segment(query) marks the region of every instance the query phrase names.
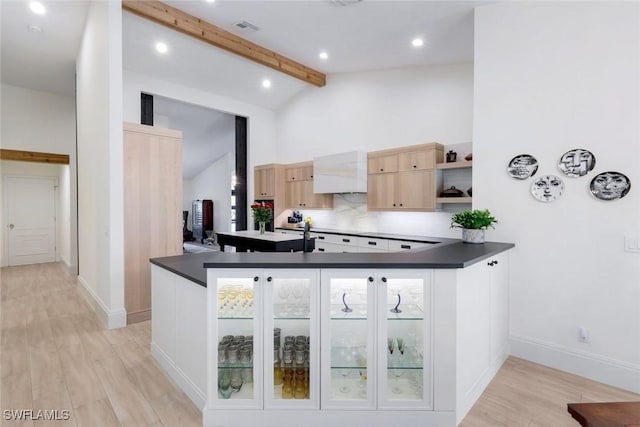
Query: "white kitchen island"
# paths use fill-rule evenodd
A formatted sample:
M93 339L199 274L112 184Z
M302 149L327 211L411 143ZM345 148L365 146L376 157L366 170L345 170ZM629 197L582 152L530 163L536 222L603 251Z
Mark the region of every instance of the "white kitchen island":
M202 410L204 426L386 426L393 424L432 426L457 426L508 356L508 251L512 244L488 243L481 245L453 243L441 247L394 254L329 254L215 253L194 261L173 257L152 260L154 316L152 346L153 354ZM273 363L284 362L283 348L275 349L274 328L279 328L282 342L286 336L308 337L308 358L299 360L300 381L307 389L291 395L284 389ZM251 358L228 360L225 352L217 352L220 341L251 337ZM225 382L218 381L230 373L241 379L239 390L227 395ZM184 283L199 263L207 267L206 279L200 270L194 283ZM393 312L400 293L399 313ZM394 353L388 349L392 338ZM346 304L352 312L343 311Z

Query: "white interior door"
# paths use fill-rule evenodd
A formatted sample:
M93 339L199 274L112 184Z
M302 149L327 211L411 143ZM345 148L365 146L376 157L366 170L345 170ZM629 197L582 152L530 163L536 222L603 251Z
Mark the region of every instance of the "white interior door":
M55 177L17 177L7 176L6 181L6 196L5 203L7 218L6 222L8 239L8 265L34 264L55 261L55 183Z

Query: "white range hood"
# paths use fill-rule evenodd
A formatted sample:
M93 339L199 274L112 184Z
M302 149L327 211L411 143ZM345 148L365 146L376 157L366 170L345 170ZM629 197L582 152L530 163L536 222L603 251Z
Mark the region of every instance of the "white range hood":
M367 193L367 154L364 152L354 151L349 152L318 157L313 158L313 171L314 193Z

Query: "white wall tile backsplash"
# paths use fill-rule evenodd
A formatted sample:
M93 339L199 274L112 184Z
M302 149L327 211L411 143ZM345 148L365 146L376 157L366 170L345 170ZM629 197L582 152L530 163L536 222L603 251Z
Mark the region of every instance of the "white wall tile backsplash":
M367 195L363 193L352 194L334 194L334 210L302 210L304 217L311 216L313 221L313 227L350 231L389 233L407 235L442 237L459 238L461 232L457 229L450 229L450 213L446 212L380 212L367 210Z

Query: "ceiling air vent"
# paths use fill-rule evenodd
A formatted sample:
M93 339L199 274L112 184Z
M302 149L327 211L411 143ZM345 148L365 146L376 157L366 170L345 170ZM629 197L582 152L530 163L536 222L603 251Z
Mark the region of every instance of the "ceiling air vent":
M244 31L248 31L255 32L259 30L260 29L256 26L246 21L242 21L242 22L235 23L234 26Z
M364 0L329 0L336 6L347 6L359 3L363 1Z

